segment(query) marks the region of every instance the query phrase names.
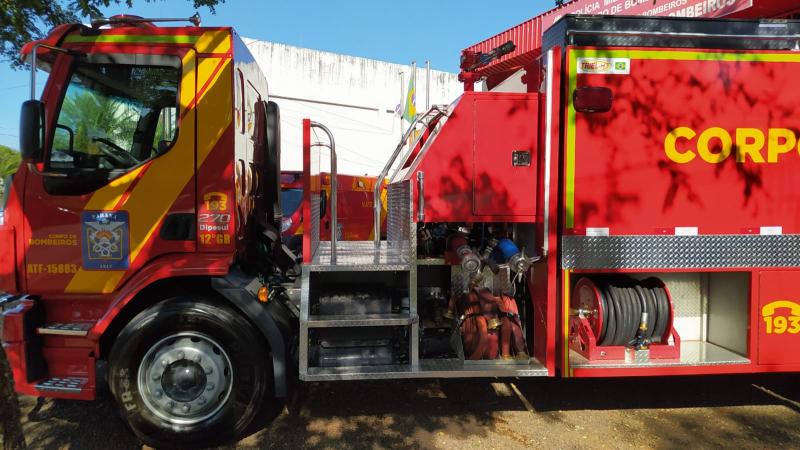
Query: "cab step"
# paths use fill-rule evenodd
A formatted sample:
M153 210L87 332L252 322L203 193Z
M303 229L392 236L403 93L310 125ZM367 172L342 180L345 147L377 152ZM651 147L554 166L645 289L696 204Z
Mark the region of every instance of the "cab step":
M94 323L78 322L74 323L59 323L47 324L41 327L37 328L37 333L40 335L53 335L64 336L83 337L87 336L89 331L94 325Z
M77 394L82 392L88 383L88 378L76 377L50 377L52 378L44 379L35 385L36 389L40 391L50 392L71 393Z

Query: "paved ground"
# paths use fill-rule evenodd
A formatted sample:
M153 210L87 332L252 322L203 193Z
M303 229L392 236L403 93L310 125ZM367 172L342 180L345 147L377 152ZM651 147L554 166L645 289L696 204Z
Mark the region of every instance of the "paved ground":
M595 380L452 380L365 382L309 385L297 415L282 414L271 426L237 443L236 448L445 448L699 448L800 448L800 376L773 375L663 379ZM108 400L89 403L46 401L37 406L34 398L23 398L26 434L31 448L58 449L136 449L141 448L116 415Z

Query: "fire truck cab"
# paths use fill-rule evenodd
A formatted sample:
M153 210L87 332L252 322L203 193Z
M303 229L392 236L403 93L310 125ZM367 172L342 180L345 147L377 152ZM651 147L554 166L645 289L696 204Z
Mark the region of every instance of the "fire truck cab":
M3 344L12 364L17 391L30 395L93 400L97 390L97 362L108 361L107 380L121 412L135 431L154 442L200 443L237 434L286 395L288 380L294 379L291 354L295 333L291 313L279 302L258 302L259 276L268 278L280 264L293 264L293 256L280 245L280 147L278 107L269 101L266 78L234 29L198 26L162 27L149 20L121 15L86 26L78 24L57 26L45 39L28 44L22 52L49 75L40 100L32 99L22 106L21 127L22 163L11 184L1 230L0 287L16 305L4 313Z

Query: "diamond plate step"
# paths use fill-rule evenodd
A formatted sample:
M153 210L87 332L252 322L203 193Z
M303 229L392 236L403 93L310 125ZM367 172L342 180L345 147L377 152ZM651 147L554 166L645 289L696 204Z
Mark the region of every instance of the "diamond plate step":
M94 323L51 323L37 329L37 333L41 335L51 335L70 336L85 337L94 325Z
M88 378L72 377L51 377L36 384L36 389L40 391L45 391L69 393L80 393L88 382Z
M366 366L346 367L309 367L306 374L300 374L301 379L305 381L328 381L351 380L417 378L464 378L487 377L543 377L548 376L547 368L534 359L509 361L465 361L454 359L421 359L418 368L407 365Z
M313 315L309 317L308 324L309 328L351 327L388 326L399 326L408 325L417 321L416 315L404 314L364 314L360 315Z

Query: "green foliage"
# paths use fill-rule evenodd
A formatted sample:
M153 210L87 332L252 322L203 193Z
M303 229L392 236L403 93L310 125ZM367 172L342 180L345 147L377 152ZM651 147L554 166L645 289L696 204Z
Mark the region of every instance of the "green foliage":
M16 172L18 168L20 160L20 154L6 146L0 145L0 209L3 209L4 205L4 197L6 185L10 179L10 175Z
M83 150L91 148L89 140L91 136L99 136L110 138L115 142L128 141L125 145L129 146L136 127L137 114L125 103L114 98L95 94L89 91L80 91L65 98L62 107L60 116L61 124L69 127L75 131L73 149ZM56 136L55 148L64 149L68 148L68 134L58 132Z
M0 178L3 178L17 171L20 160L20 154L6 146L0 145Z
M66 23L81 23L83 17L101 17L100 9L118 5L130 9L133 5L133 0L0 0L0 41L3 45L0 49L0 58L11 63L12 67L18 68L22 66L18 53L24 44L30 41L43 38L50 29L58 25ZM225 0L192 0L194 7L208 7L213 13L216 6ZM158 0L144 0L148 2L153 2Z

